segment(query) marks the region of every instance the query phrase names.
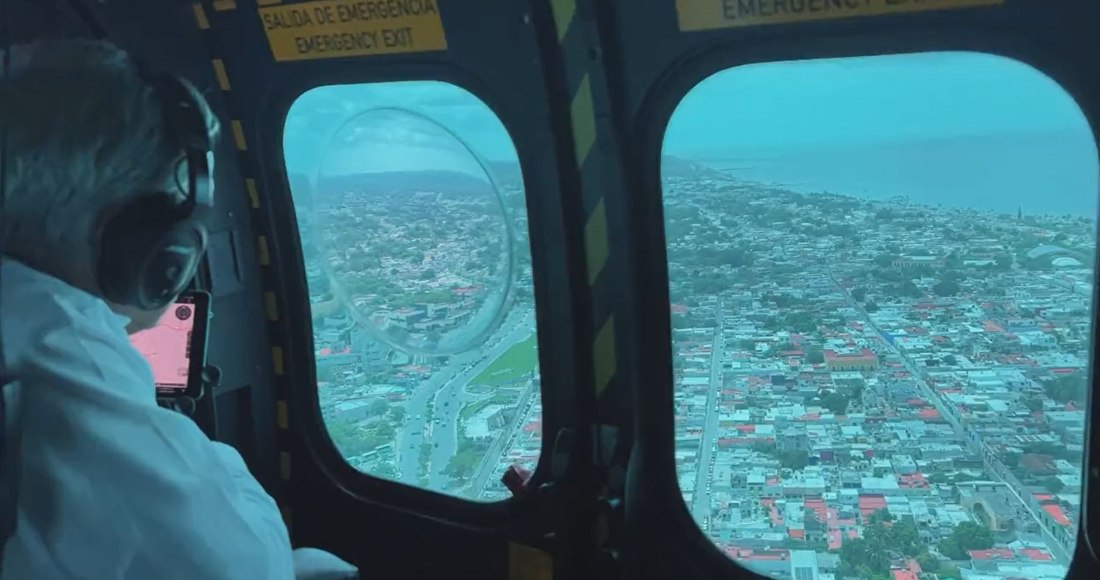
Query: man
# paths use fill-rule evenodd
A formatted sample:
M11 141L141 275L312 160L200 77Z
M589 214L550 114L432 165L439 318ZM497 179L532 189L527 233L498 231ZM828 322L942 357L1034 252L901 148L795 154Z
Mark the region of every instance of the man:
M296 561L277 505L250 474L238 453L231 447L208 440L188 417L157 407L151 367L130 344L128 335L154 326L163 313L106 302L95 274L105 213L149 192L166 192L186 198L176 175L181 152L167 134L163 103L140 76L130 56L108 43L71 40L12 47L9 74L0 87L0 117L4 130L4 198L0 210L0 328L4 374L15 382L4 388L4 451L0 474L0 518L10 518L0 571L2 578L181 579L294 579ZM219 128L204 99L190 87L213 139ZM345 574L355 569L337 560L336 570ZM316 551L302 556L316 561Z

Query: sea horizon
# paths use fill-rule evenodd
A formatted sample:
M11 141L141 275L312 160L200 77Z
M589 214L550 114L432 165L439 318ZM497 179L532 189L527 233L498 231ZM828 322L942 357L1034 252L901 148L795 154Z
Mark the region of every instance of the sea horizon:
M805 194L830 193L880 201L900 196L924 205L983 210L998 213L1044 215L1068 215L1096 218L1100 191L1100 174L1094 143L1078 134L1061 133L1038 135L961 137L931 141L843 147L828 146L784 150L734 151L675 156L746 181L765 183Z

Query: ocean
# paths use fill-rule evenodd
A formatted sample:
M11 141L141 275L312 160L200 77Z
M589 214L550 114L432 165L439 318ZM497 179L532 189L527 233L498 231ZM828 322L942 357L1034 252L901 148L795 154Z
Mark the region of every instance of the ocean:
M750 154L744 152L691 156L691 160L745 180L772 183L800 193L826 192L880 200L898 196L908 197L911 201L934 206L959 207L1014 214L1021 208L1025 214L1045 214L1096 217L1100 190L1100 166L1095 145L1088 134L1015 135L950 138L934 141L868 146L823 146Z

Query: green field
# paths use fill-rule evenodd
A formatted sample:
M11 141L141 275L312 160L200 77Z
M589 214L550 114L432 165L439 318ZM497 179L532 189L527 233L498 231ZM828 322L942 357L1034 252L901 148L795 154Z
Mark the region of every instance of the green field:
M533 333L529 338L513 345L496 359L489 366L469 383L473 385L496 385L512 382L525 376L533 371L537 363L537 338Z

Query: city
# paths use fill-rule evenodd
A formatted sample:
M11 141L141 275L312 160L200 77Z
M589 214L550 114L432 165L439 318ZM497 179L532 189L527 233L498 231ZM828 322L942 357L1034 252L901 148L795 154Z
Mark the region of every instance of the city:
M319 390L323 415L335 445L355 468L374 475L478 501L496 501L510 496L500 479L511 464L534 469L541 446L541 414L534 307L523 193L518 166L499 167L501 206L487 183L458 174L424 172L342 177L324 185L322 200L312 200L310 183L302 176L291 176L298 206L312 307ZM448 336L481 335L469 329L482 325L487 337L473 348L442 356L432 355L432 348L447 343ZM494 290L507 286L513 276L515 287L504 293ZM514 251L508 251L509 232L514 230ZM483 323L500 318L497 326Z
M827 194L802 195L764 184L742 181L698 165L666 160L664 181L672 306L677 430L676 449L681 488L695 520L720 549L760 573L789 578L795 568L812 569L815 577L916 579L923 576L991 578L1064 578L1074 547L1080 503L1095 226L1091 220L1074 217L1041 217L926 207L900 198L881 202Z
M737 178L696 163L667 157L664 172L676 397L676 457L684 499L704 533L729 556L764 574L787 579L795 567L815 569L818 578L964 578L1063 578L1075 543L1080 500L1094 244L1093 222L1086 218L1002 214L925 206L900 198L877 202L832 194L806 195ZM318 248L304 235L310 278L321 403L334 442L351 464L367 473L474 500L495 501L509 496L499 479L511 464L533 469L541 446L539 387L529 257L520 249L519 289L503 321L481 349L443 357L409 354L376 339L335 297ZM473 276L424 277L419 254L400 267L392 258L369 258L369 240L347 197L340 214L357 218L325 232L350 253L399 274L373 284L388 284L410 324L430 320L434 311L460 312L470 304L470 294L441 292L441 286L468 287L491 277L485 268L433 262L435 268L472 271ZM475 237L441 236L430 243L464 257L485 246L484 223ZM526 233L518 169L502 181L517 231ZM400 214L376 231L405 239L416 224ZM434 211L452 217L464 210L458 205ZM403 283L430 285L417 290L400 289Z

